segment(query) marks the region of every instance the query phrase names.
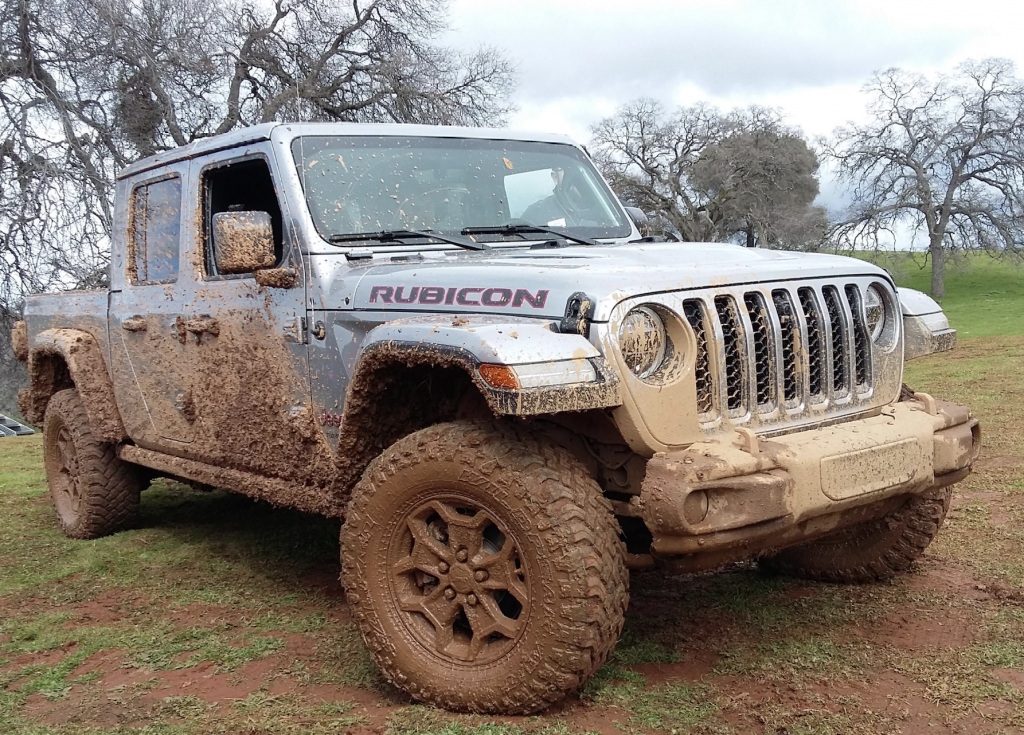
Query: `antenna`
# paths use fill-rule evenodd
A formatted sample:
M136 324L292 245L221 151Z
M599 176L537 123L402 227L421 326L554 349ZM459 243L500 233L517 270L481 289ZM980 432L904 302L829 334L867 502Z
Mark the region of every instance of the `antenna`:
M300 155L299 175L303 198L305 199L307 209L309 206L309 200L307 196L305 171L306 169L304 149L304 134L300 128L299 133ZM301 122L301 91L299 83L299 61L297 52L292 55L295 66L295 79L296 94L295 98L296 116L296 122ZM315 310L315 301L312 293L308 293L311 320L307 327L307 336L316 321ZM306 270L300 246L296 248L298 252L304 274Z

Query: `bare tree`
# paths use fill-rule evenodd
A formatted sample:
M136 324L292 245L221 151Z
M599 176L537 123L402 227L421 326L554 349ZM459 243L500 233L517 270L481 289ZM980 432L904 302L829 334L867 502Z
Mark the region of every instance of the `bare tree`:
M24 293L93 282L107 262L112 223L112 188L116 170L139 157L241 126L280 119L485 124L500 122L506 114L514 70L503 54L487 48L465 53L436 45L447 11L445 0L351 0L346 4L321 0L228 0L219 4L202 0L0 0L0 307L12 314Z
M817 157L799 133L785 127L777 113L753 107L744 117L732 120L734 131L706 148L693 166L691 181L696 188L719 202L722 219L718 230L727 239L740 238L744 245L791 249L818 249L826 234L829 225L824 208L812 205L819 192Z
M629 103L591 129L596 160L617 193L628 202L654 215L654 220L665 222L685 241L741 239L747 245L798 248L814 247L820 242L826 227L823 209L811 207L818 190L816 157L798 132L785 126L777 111L756 107L726 114L704 104L682 107L669 116L656 101L642 99Z
M837 128L825 152L836 163L840 179L850 186L853 202L849 212L833 233L837 243L856 247L878 247L881 239L894 240L905 227L926 237L931 265L931 294L938 299L944 296L944 269L947 256L951 251L972 249L1021 254L1024 243L1024 86L1015 76L1013 64L1000 58L962 64L954 75L932 79L893 68L877 74L868 85L870 123Z

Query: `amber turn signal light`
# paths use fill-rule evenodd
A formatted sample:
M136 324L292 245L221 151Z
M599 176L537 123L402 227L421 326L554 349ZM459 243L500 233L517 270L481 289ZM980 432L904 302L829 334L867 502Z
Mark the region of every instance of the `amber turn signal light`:
M487 364L483 364L479 366L478 370L482 378L491 387L502 390L520 390L520 383L514 369L505 365Z

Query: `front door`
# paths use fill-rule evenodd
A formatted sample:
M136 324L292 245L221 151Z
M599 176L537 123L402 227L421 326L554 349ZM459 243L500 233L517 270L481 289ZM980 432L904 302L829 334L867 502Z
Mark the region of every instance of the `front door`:
M195 222L202 224L191 259L196 268L196 285L186 304L186 327L190 332L184 348L193 373L191 395L197 414L195 452L198 458L216 465L299 481L329 475L329 453L313 421L303 320L306 285L300 256L283 224L287 221L275 189L272 151L269 144L248 146L243 156L225 161L222 154L194 161L190 199L198 210ZM211 223L215 214L228 211L258 211L270 213L277 254L275 277L260 284L253 273L229 274L219 273Z
M112 279L109 331L114 382L118 402L128 435L141 446L177 453L178 448L193 441L195 414L190 389L190 371L187 359L182 307L185 296L191 291L190 274L180 266L181 253L185 250L182 219L183 192L187 182L188 162L163 170L157 178L132 180L129 190L120 193L130 196L127 221L118 230L126 234L123 246L114 249L123 254L113 265L119 270Z

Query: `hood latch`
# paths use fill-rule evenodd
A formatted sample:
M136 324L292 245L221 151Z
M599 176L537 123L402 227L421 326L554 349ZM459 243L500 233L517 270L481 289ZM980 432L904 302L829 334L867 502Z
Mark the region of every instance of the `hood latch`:
M583 292L574 292L567 301L565 311L559 329L560 333L575 333L589 338L589 325L594 313L594 299Z

